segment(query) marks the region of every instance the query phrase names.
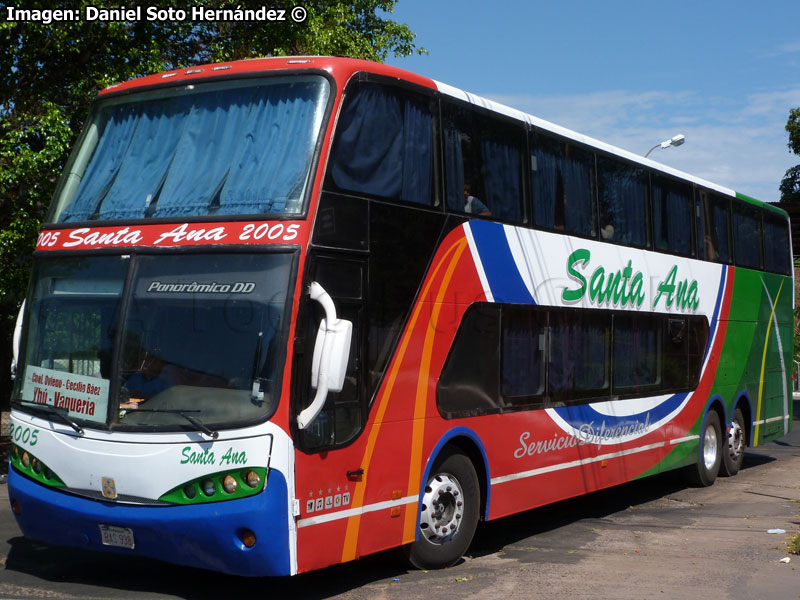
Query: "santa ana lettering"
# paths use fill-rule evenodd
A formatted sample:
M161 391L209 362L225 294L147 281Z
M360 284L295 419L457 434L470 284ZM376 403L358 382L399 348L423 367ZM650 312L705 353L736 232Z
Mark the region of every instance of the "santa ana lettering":
M666 308L670 308L674 305L682 311L689 309L693 312L696 311L699 305L697 280L693 280L690 282L686 279L678 282L676 287L677 269L677 265L674 265L663 282L659 284L657 288L657 294L652 307L657 308L660 300L662 296L666 296L665 302Z
M591 258L591 252L587 249L577 249L568 257L567 266L568 275L579 287L572 289L563 289L562 298L565 302L572 303L579 302L585 295L588 287L590 302L599 306L608 305L637 308L641 306L645 298L643 276L640 270L634 273L631 259L622 270L611 271L600 265L593 271L589 280L577 269L578 265L583 271L587 268Z
M641 271L634 271L631 259L623 269L612 270L601 265L596 267L588 278L584 275L588 270L591 257L590 249L580 248L571 253L567 260L567 275L577 286L565 288L562 293L562 301L572 304L582 301L588 292L589 302L598 306L606 306L640 308L645 300L644 279ZM677 281L677 264L671 268L664 280L656 286L657 294L653 303L653 309L657 308L663 296L665 308L695 312L699 306L698 289L697 281L685 279Z

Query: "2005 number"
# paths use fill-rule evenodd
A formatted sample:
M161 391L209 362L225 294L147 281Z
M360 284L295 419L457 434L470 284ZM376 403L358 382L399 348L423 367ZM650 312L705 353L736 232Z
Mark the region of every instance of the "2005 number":
M28 444L31 446L35 446L38 440L39 429L35 429L30 427L19 426L15 427L11 423L10 430L10 437L12 441Z
M281 239L284 241L290 241L295 239L298 234L299 225L295 224L291 224L287 226L281 223L276 224L264 223L258 226L249 222L244 227L242 232L239 237L240 240L245 241L250 239L257 240L263 239L274 240Z

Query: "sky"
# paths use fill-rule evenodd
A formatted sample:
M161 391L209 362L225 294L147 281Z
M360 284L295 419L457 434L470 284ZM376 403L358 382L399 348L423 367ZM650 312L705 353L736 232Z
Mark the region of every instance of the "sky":
M679 133L687 137L684 146L653 150L649 158L767 202L779 201L779 184L786 170L800 163L800 157L790 152L785 128L790 108L800 107L800 0L725 0L516 0L489 2L474 0L399 0L390 19L407 24L416 35L415 43L429 51L427 55L387 59L388 63L486 97L643 156L651 147Z

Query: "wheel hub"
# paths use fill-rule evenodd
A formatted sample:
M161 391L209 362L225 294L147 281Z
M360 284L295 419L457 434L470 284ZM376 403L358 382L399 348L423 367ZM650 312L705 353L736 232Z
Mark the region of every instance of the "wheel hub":
M448 474L437 474L430 481L423 495L420 516L420 530L422 535L432 543L441 544L447 542L457 533L464 513L463 492L457 480Z
M744 431L738 422L734 420L729 427L728 436L728 450L730 458L735 462L738 461L739 457L743 450L744 444Z
M715 428L708 426L705 431L703 441L703 460L706 469L710 471L714 468L717 458L717 434Z

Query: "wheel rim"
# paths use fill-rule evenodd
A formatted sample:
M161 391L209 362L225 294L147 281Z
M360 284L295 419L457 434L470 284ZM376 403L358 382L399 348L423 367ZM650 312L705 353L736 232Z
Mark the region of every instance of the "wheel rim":
M703 442L703 459L706 470L712 471L717 460L717 452L718 446L716 429L712 426L708 426L705 431Z
M456 479L448 474L437 474L429 482L422 499L422 507L420 515L420 530L422 535L432 543L442 544L450 540L457 532L461 523L464 511L463 494L461 487Z
M728 450L730 458L733 462L737 462L743 450L744 442L744 434L743 429L737 421L733 421L730 427L728 435Z

